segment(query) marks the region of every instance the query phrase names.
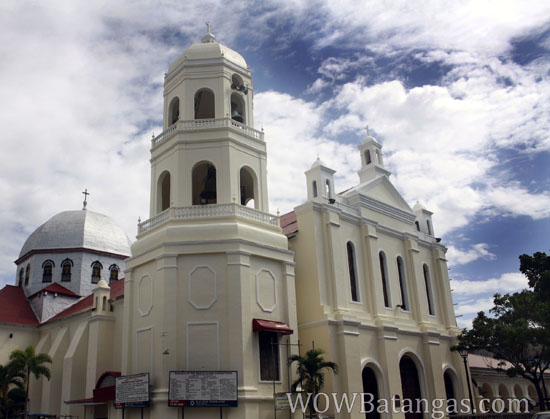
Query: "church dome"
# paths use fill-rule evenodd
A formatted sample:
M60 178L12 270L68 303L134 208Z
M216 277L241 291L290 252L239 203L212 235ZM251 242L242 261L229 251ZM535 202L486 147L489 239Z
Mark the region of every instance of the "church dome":
M168 73L171 73L186 61L195 60L207 60L224 58L229 61L245 69L248 67L246 62L240 54L233 50L215 41L210 41L191 45L191 46L172 63L169 68Z
M74 210L62 212L54 216L34 231L27 239L20 253L19 259L34 250L65 249L75 249L82 248L107 252L119 255L131 256L130 250L131 242L122 229L115 221L108 216L87 210Z

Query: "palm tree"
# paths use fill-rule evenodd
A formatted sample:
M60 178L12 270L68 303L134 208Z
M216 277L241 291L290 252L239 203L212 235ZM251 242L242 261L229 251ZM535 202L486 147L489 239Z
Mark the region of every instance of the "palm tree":
M12 362L10 362L4 366L0 364L0 396L1 404L4 410L4 416L2 417L7 417L8 411L8 395L10 388L10 386L14 385L18 387L22 387L24 377L23 372ZM2 413L1 409L0 413Z
M326 369L332 370L334 374L338 374L338 367L336 363L329 361L325 361L321 355L325 352L320 349L310 349L304 356L294 355L289 358L289 365L297 361L297 370L298 378L293 384L291 389L293 393L300 384L304 392L312 394L308 404L310 415L311 419L315 410L313 402L315 397L320 391L324 384L324 375L323 370Z
M51 375L48 367L43 364L52 363L52 360L50 356L44 353L36 354L32 346L28 346L25 350L14 350L10 355L10 359L14 364L18 368L24 373L25 391L24 417L27 418L27 408L28 406L31 372L37 380L38 379L43 376L49 380Z

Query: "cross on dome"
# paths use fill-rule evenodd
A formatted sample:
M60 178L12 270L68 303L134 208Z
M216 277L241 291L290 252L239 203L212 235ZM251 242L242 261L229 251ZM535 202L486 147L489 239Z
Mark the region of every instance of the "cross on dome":
M211 32L211 24L209 21L205 23L207 28L207 34L202 37L201 42L204 43L212 43L216 42L216 38L215 37Z
M81 193L85 195L85 197L83 203L83 207L82 209L84 210L88 209L86 208L87 206L87 196L91 194L87 192L87 188Z

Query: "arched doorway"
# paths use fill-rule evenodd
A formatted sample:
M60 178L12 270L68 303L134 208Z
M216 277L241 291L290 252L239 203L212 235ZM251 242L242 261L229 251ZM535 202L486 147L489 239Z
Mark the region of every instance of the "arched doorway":
M450 414L456 414L458 406L457 407L456 401L457 399L453 382L453 377L451 377L450 371L446 370L444 373L444 379L445 391L447 403L447 408Z
M418 411L417 406L422 406L421 400L422 398L418 371L415 363L409 356L405 355L401 359L399 363L403 398L402 404L406 419L422 419L423 417L422 413ZM406 409L406 403L409 403L410 409ZM404 402L407 398L411 402Z
M504 404L498 403L497 410L504 409L504 413L508 411L508 407L510 396L508 389L504 384L500 384L498 389L500 398Z
M377 411L378 405L379 395L377 378L375 373L370 367L366 366L362 372L362 376L363 392L372 395L372 399L368 396L366 396L366 400L371 399L374 407L373 411L369 413L366 413L366 419L379 419L380 415ZM370 406L365 404L365 410L369 410Z
M485 402L484 406L481 407L485 410L490 410L491 408L491 404L494 399L494 393L492 388L488 383L484 383L481 387L481 393L482 399L488 399L488 402Z

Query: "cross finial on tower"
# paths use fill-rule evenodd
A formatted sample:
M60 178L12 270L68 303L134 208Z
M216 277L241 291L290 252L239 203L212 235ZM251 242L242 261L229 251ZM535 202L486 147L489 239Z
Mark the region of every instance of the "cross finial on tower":
M365 129L367 133L367 137L371 136L370 135L370 132L368 124L367 126L366 124Z
M83 208L81 209L85 210L88 208L86 208L87 206L87 196L91 194L87 192L87 187L84 192L82 192L85 196L83 203Z
M215 37L211 32L211 24L210 22L206 22L207 30L207 34L205 34L202 38L202 43L211 43L216 42L216 38Z

